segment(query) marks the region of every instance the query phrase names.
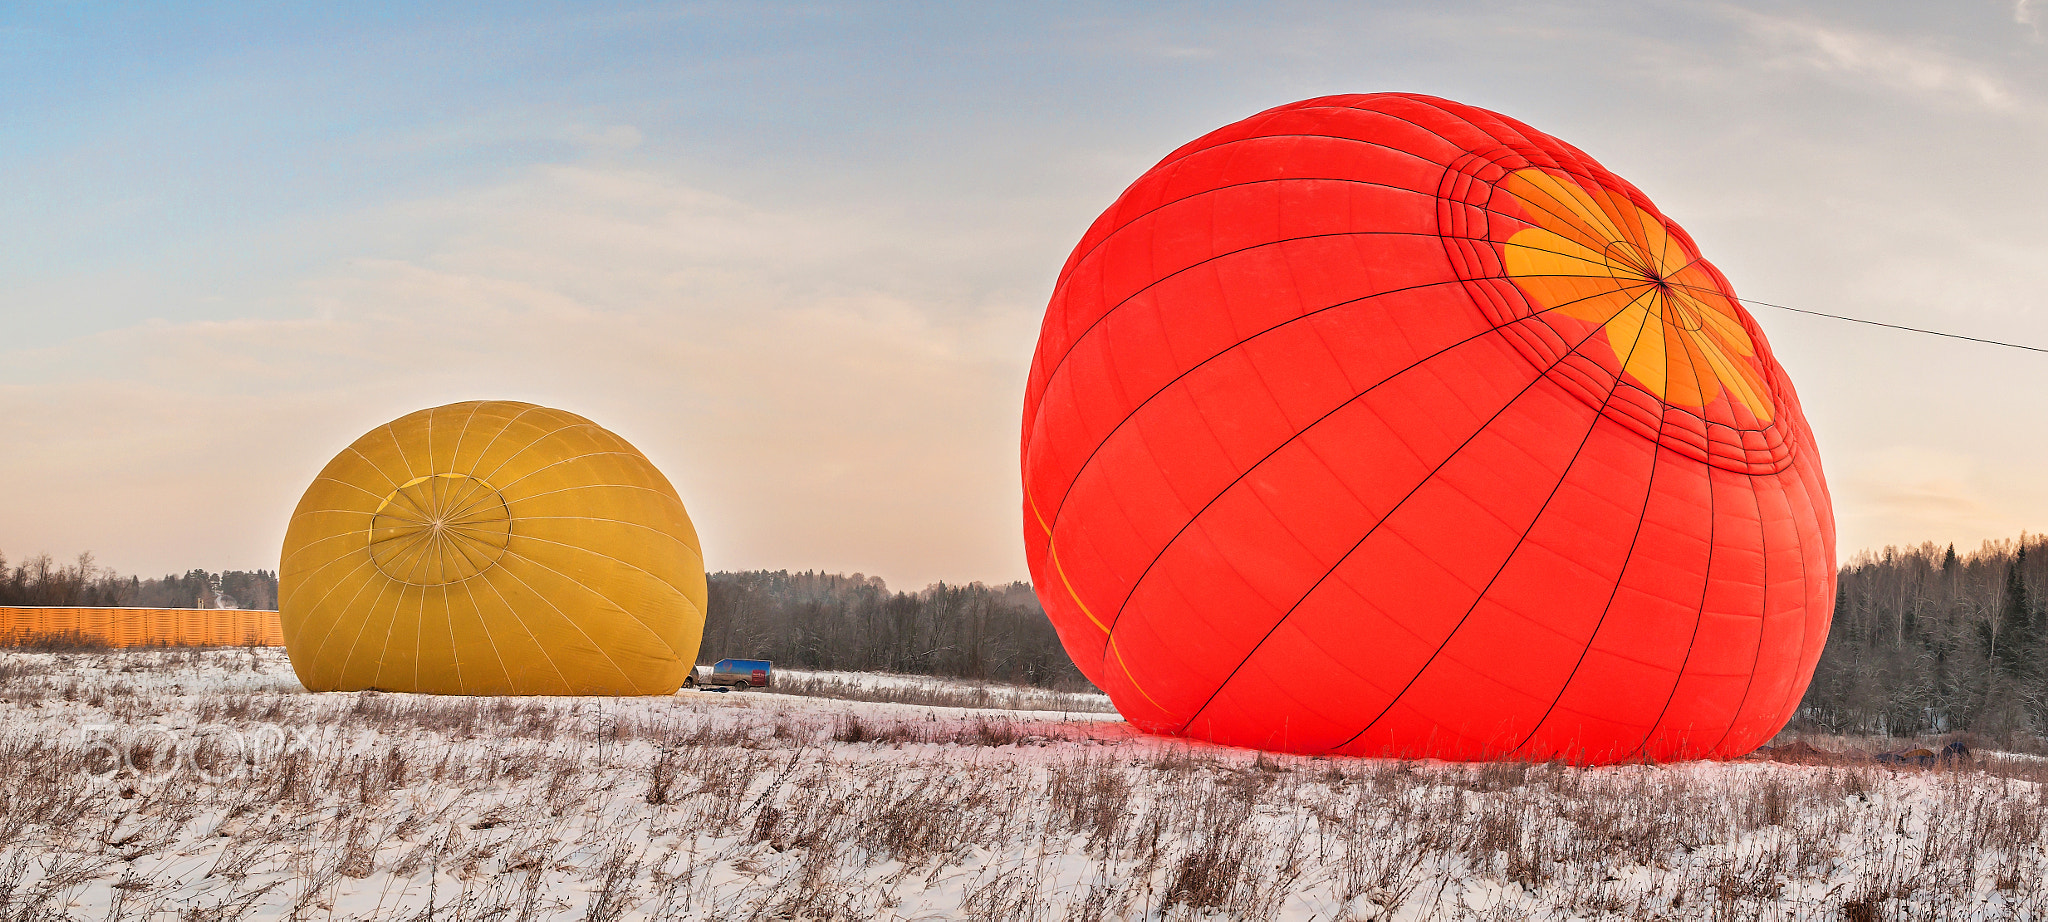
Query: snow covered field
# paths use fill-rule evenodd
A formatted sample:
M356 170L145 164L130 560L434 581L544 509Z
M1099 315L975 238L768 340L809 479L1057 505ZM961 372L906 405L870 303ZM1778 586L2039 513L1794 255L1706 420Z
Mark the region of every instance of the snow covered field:
M0 918L865 919L1558 919L1573 918L2048 919L2046 762L1994 757L1955 772L1746 763L1592 769L1279 757L1139 736L1082 697L915 679L812 674L800 694L687 692L663 699L469 699L303 692L279 650L0 654ZM894 694L920 704L830 699L834 682L870 698Z

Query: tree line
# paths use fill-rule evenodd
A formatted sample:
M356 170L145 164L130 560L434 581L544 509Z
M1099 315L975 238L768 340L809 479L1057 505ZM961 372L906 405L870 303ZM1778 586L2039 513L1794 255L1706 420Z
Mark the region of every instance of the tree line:
M880 577L785 571L747 571L710 573L706 626L699 661L709 663L725 657L761 658L797 668L923 674L998 680L1060 688L1083 688L1088 685L1067 655L1028 582L1014 582L1000 586L935 584L919 592L891 592Z
M47 554L38 554L11 565L5 554L0 552L0 606L43 607L74 606L97 607L276 609L277 605L277 575L268 570L211 572L201 569L149 579L121 575L100 566L88 551L69 563L59 563Z
M1905 735L1969 730L2001 737L2048 734L2048 535L2021 536L1959 554L1951 544L1863 551L1841 568L1830 636L1795 722L1801 728L1833 732ZM709 602L700 659L708 663L724 657L764 658L799 668L943 675L1075 689L1087 685L1058 641L1029 584L936 584L917 592L891 591L879 577L782 570L710 573ZM43 553L14 563L0 552L0 605L195 608L277 608L277 577L273 571L189 571L147 580L99 567L90 552L64 564Z
M1066 654L1028 583L1016 582L1001 586L936 584L916 593L890 591L880 577L781 571L710 573L706 625L699 659L706 664L727 657L763 658L797 668L925 674L1008 681L1058 688L1083 688L1087 684ZM211 572L199 569L152 579L122 576L99 565L89 551L64 564L43 553L13 564L0 552L0 605L201 608L229 607L267 609L277 608L277 575L267 570Z
M1987 541L1979 549L1959 555L1953 546L1925 545L1860 553L1839 570L1837 597L1829 638L1798 715L1801 726L1837 732L1903 735L1969 730L2004 739L2048 732L2048 613L2043 604L2048 586L2048 536L2023 536L2016 540Z

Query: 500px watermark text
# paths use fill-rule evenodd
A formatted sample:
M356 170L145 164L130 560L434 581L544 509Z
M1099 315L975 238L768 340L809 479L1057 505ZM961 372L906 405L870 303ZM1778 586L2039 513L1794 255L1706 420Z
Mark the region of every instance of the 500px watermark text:
M134 777L150 781L165 781L182 770L208 783L247 778L276 765L285 755L313 749L330 731L309 726L295 727L264 723L248 727L203 727L187 730L157 725L87 724L81 726L79 740L86 772L97 777Z

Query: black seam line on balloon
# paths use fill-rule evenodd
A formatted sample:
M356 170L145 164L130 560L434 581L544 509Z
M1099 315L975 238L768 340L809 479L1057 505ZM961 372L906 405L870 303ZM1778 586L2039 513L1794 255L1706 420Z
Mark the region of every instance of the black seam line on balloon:
M1662 246L1656 258L1658 264L1663 265L1668 259L1670 248L1677 235L1671 233L1666 229ZM1693 260L1688 262L1688 266L1701 257L1695 256ZM1675 271L1666 275L1675 275Z
M1299 607L1360 546L1367 540L1390 518L1446 465L1482 434L1511 406L1541 382L1549 378L1549 373L1593 339L1600 331L1601 327L1594 327L1580 340L1532 377L1515 396L1506 402L1469 434L1396 502L1367 530L1365 534L1310 586L1267 631L1230 672L1180 726L1179 732L1183 732L1193 724L1235 676L1291 616ZM1163 548L1146 570L1133 585L1111 626L1112 635L1121 614L1145 576L1173 544L1203 513L1247 476L1283 448L1320 423L1363 397L1394 376L1389 376L1304 427L1236 478L1189 520ZM1541 315L1533 313L1492 329L1488 333L1500 333L1513 324ZM1476 336L1459 344L1480 339ZM1420 361L1408 367L1412 368L1422 365Z
M1699 601L1695 609L1695 624L1666 700L1645 732L1642 740L1624 757L1624 761L1638 758L1657 734L1684 679L1704 620L1706 602L1712 586L1717 514L1713 467L1709 464L1706 474L1708 502L1707 561L1702 573L1702 584ZM1694 378L1696 392L1705 393L1698 367L1688 358L1688 364ZM1667 378L1669 362L1667 341Z
M1094 257L1112 238L1140 222L1168 208L1220 191L1259 184L1307 181L1351 183L1410 193L1433 200L1446 200L1440 191L1415 189L1404 186L1346 177L1300 176L1284 176L1238 182L1204 188L1176 198L1162 201L1124 220L1108 231L1083 253L1072 258L1069 274ZM1441 163L1413 152L1361 139L1315 133L1287 133L1258 135L1230 140L1196 151L1176 160L1155 165L1147 174L1170 165L1177 169L1196 156L1238 144L1261 140L1315 138L1366 145L1405 155L1413 159L1448 172L1453 169L1453 164ZM1509 191L1508 195L1532 210L1575 224L1578 220L1575 215L1563 214ZM1372 112L1403 122L1435 136L1446 144L1461 146L1431 129L1399 116L1351 107L1328 107ZM1481 204L1452 200L1460 206L1506 217L1514 217ZM1620 229L1621 222L1603 208L1602 215L1627 237L1629 231ZM1586 190L1578 181L1579 175L1562 167L1554 167L1570 176L1572 184ZM1471 176L1476 180L1498 189L1498 183ZM1475 129L1487 134L1501 144L1501 139L1475 125ZM1530 168L1542 170L1543 166L1532 161ZM1598 184L1598 177L1585 177Z
M1365 139L1312 132L1283 132L1255 134L1220 142L1176 156L1171 153L1145 172L1149 174L1168 167L1180 167L1190 160L1206 152L1241 143L1265 139L1290 138L1325 138L1373 147L1400 154L1429 165L1448 170L1452 164L1438 162L1416 152ZM1326 111L1362 112L1404 123L1434 137L1453 149L1467 152L1465 146L1446 137L1441 133L1405 116L1381 110L1357 106L1318 105L1279 109L1255 114L1246 119L1268 116L1267 123L1287 114ZM1463 122L1505 146L1501 139L1460 116L1434 104L1400 94L1390 94L1437 110L1445 115Z
M1326 312L1357 305L1382 297L1450 285L1463 285L1463 281L1454 279L1386 290L1331 304L1294 316L1253 333L1219 350L1177 374L1134 405L1106 432L1068 480L1051 517L1044 522L1044 527L1049 535L1058 525L1066 501L1099 452L1136 414L1183 379L1259 337ZM1480 337L1501 328L1496 326L1444 347L1448 349ZM1387 376L1390 378L1409 369L1403 368ZM1427 361L1443 350L1416 361Z
M1195 151L1181 157L1162 161L1149 170L1148 174L1169 166L1178 167L1186 161L1205 152L1245 142L1273 138L1322 138L1359 144L1383 149L1408 156L1418 161L1448 172L1453 168L1453 163L1441 163L1413 152L1361 139L1312 133L1290 133L1286 134L1264 134L1230 140ZM1081 256L1072 258L1069 269L1062 272L1062 279L1067 278L1112 238L1136 223L1168 206L1200 196L1209 190L1204 190L1169 202L1164 202L1126 220L1107 232ZM1464 145L1447 137L1440 132L1402 115L1354 106L1318 106L1286 111L1304 112L1319 109L1363 112L1369 113L1407 124L1416 129L1435 138L1454 149L1465 150ZM1508 142L1466 118L1434 104L1415 99L1409 101L1432 108L1447 116L1457 120L1512 152L1512 148L1507 147ZM1388 186L1386 187L1411 192L1441 201L1444 197L1438 192L1406 189L1405 187ZM1468 203L1458 202L1466 207L1473 208L1488 214L1499 214L1504 217L1517 217L1494 211L1488 207ZM1542 169L1542 165L1531 161L1533 168ZM1573 172L1560 166L1555 168L1567 173ZM1518 140L1526 143L1529 139L1518 136ZM1272 181L1287 181L1292 178L1280 178ZM1528 156L1515 152L1526 160ZM1597 177L1589 177L1597 183ZM1480 177L1472 176L1476 181ZM1078 335L1074 341L1078 343Z
M1575 213L1562 213L1515 192L1504 188L1497 182L1488 184L1500 190L1529 210L1549 216L1571 227L1573 233L1569 234L1560 233L1550 228L1531 224L1540 229L1583 246L1588 242L1597 238L1599 234L1586 235L1584 240L1573 239L1582 235L1578 231L1578 226L1592 223ZM1627 228L1622 227L1626 222L1620 220L1618 215L1610 214L1605 207L1601 207L1601 203L1597 202L1595 207L1599 207L1602 220L1626 242L1643 248L1647 241L1635 239L1642 231L1641 227ZM1500 214L1506 217L1514 217L1490 208L1457 200L1451 200L1463 207L1474 208L1490 214ZM1581 191L1590 193L1578 181L1574 174L1569 181ZM1545 196L1552 202L1556 204L1557 198ZM1610 245L1615 241L1609 240L1602 247ZM1519 171L1508 171L1510 175ZM1532 167L1541 171L1540 166ZM1481 178L1479 182L1487 182ZM1600 228L1593 228L1596 232Z
M1706 292L1725 299L1740 303L1755 303L1763 306L1780 307L1784 306L1742 298L1716 287L1693 285L1667 280L1667 284L1671 287L1684 291L1691 299L1711 309L1699 292ZM1777 422L1775 408L1784 402L1784 395L1777 383L1766 373L1760 372L1759 381L1774 407L1774 415L1769 424L1765 426L1763 431L1776 426ZM1759 346L1758 343L1762 341L1760 323L1751 345L1752 353L1750 357L1758 359L1759 366L1763 364L1763 356L1769 352L1767 344ZM1704 257L1699 256L1678 271L1682 272L1699 263L1705 262ZM1815 313L1794 308L1784 307L1783 309L1804 313ZM1731 318L1741 327L1740 318ZM1787 440L1788 458L1791 443ZM2019 346L2015 348L2032 349L2033 347ZM1744 326L1745 336L1751 332ZM1752 324L1757 323L1752 315L1750 319ZM1833 317L1834 315L1819 314L1819 316ZM1969 337L1954 337L1957 338L1970 339ZM2002 346L2011 344L1997 343ZM1852 318L1835 318L1839 319L1854 319ZM1936 334L1946 336L1951 334ZM2048 350L2033 350L2047 352ZM1889 326L1884 324L1876 325Z
M1169 166L1177 168L1189 160L1206 152L1245 142L1273 138L1323 138L1373 147L1400 154L1445 171L1452 170L1452 163L1441 163L1414 152L1363 139L1313 133L1288 133L1284 134L1261 134L1229 140L1190 152L1179 157L1170 156L1147 171L1147 175ZM1293 109L1285 109L1270 113L1275 119L1282 113L1308 112L1316 110L1332 110L1368 113L1404 123L1439 140L1451 148L1463 151L1465 146L1448 138L1438 131L1403 115L1357 106L1309 106ZM1162 208L1195 196L1191 195L1171 203L1162 203L1121 223L1107 232L1084 254L1072 260L1071 266L1076 269L1117 234ZM1392 94L1397 98L1430 108L1461 122L1506 148L1506 142L1491 132L1433 102L1401 94ZM1406 189L1440 200L1441 196L1433 192ZM1491 214L1490 209L1480 209ZM1052 372L1048 371L1048 381Z
M1488 138L1501 148L1529 163L1532 168L1547 169L1544 165L1531 158L1525 153L1510 146L1517 143L1544 154L1552 163L1548 168L1575 175L1575 171L1564 167L1553 152L1546 150L1518 130L1513 132L1514 138L1504 138L1490 128L1481 125L1462 114L1437 103L1404 94L1395 94L1397 98L1401 98L1417 105L1430 108ZM1351 105L1347 106L1320 106L1316 108L1344 109L1375 113L1394 120L1403 122L1420 131L1435 137L1440 141L1454 149L1462 152L1461 156L1442 166L1446 172L1452 170L1455 163L1467 156L1481 156L1465 144L1449 137L1438 130L1406 116L1380 110ZM1460 169L1458 171L1476 180L1498 188L1497 184ZM1500 167L1500 161L1488 156L1485 161L1491 166ZM1588 176L1598 184L1604 186L1597 177ZM1504 173L1515 172L1502 167ZM1490 213L1492 209L1482 209Z
M1371 393L1379 387L1412 370L1450 351L1507 329L1526 320L1533 319L1568 306L1593 299L1589 298L1566 302L1531 313L1497 326L1491 327L1459 341L1448 344L1426 356L1420 358L1406 366L1388 374L1379 381L1375 382L1330 410L1321 415L1269 452L1239 475L1208 501L1196 512L1189 519L1162 548L1160 552L1141 573L1119 605L1117 612L1113 614L1109 625L1105 633L1105 649L1119 619L1122 611L1134 595L1137 588L1149 574L1152 567L1177 541L1180 536L1209 508L1239 482L1277 453L1303 434L1329 417L1353 403ZM1252 339L1292 322L1294 320L1289 320L1245 339L1206 359L1203 364L1230 353ZM1104 443L1120 429L1123 422L1134 416L1136 412L1171 386L1173 382L1169 382L1137 407L1114 427L1109 435L1105 436ZM1589 332L1586 338L1581 340L1579 344L1566 352L1565 356L1576 354L1579 347L1584 345L1599 328ZM1056 527L1060 510L1056 510L1053 520L1047 524L1048 535ZM1353 302L1347 302L1318 310L1318 312L1344 306ZM1074 482L1078 482L1080 474L1084 472L1088 462L1084 462L1083 468L1077 472ZM1099 443L1095 451L1099 451L1103 444ZM1072 487L1071 482L1067 491L1070 495ZM1063 494L1061 510L1063 509L1065 497ZM1182 376L1196 370L1192 368ZM1093 459L1095 453L1091 453L1089 461ZM1605 294L1592 297L1606 297ZM1550 369L1546 368L1546 375ZM1558 361L1563 361L1562 356ZM1377 295L1367 297L1377 297Z
M1203 188L1176 198L1161 201L1121 222L1107 232L1083 253L1072 258L1072 267L1076 269L1089 260L1114 237L1141 221L1173 206L1197 199L1215 192L1255 185L1297 181L1317 181L1351 183L1410 193L1432 199L1439 197L1432 191L1414 189L1389 183L1344 177L1300 176L1283 176L1241 181ZM1292 134L1288 135L1264 135L1230 141L1206 149L1202 152L1218 150L1241 143L1259 140L1310 137L1367 144L1371 143L1329 135ZM1420 157L1415 158L1444 169L1448 167Z
M1799 533L1795 526L1796 544L1800 557L1799 573L1800 585L1799 597L1803 614L1807 609L1806 603L1811 572L1807 565L1806 546L1804 535ZM1796 678L1802 672L1801 667L1794 666L1793 681L1788 683L1785 699L1772 713L1781 713L1789 706L1796 709L1799 699L1803 697L1804 689ZM1805 647L1811 619L1808 615L1800 619L1801 640L1799 662L1803 663L1806 659ZM1796 480L1804 492L1807 486L1802 476ZM1791 500L1789 495L1784 496L1789 511ZM1824 635L1819 641L1824 645L1826 640ZM1788 720L1791 715L1787 714L1784 719Z
M1101 438L1064 487L1059 501L1051 518L1043 526L1049 535L1057 526L1066 502L1081 477L1092 464L1093 459L1136 413L1181 380L1209 363L1230 353L1251 340L1301 320L1327 311L1362 303L1379 297L1453 284L1464 284L1467 280L1458 279L1392 289L1333 304L1307 312L1252 334L1206 358L1178 374L1135 405ZM1757 430L1746 430L1708 419L1703 412L1697 413L1675 406L1669 409L1698 421L1703 429L1722 428L1737 432L1767 432L1776 427L1776 419ZM1650 286L1647 282L1618 285L1614 291L1604 292L1567 302L1527 315L1529 317L1614 295L1632 288ZM1524 317L1490 328L1464 340L1445 346L1444 351L1461 345L1473 338L1478 338L1519 321ZM1476 281L1513 281L1504 277L1487 277ZM1410 369L1404 368L1389 375L1388 380ZM1427 361L1443 350L1417 361ZM1582 276L1556 276L1567 278L1577 278Z
M1415 237L1440 241L1449 239L1490 244L1506 242L1487 238L1419 231L1353 230L1303 235L1266 241L1215 254L1151 280L1107 308L1078 333L1071 337L1061 355L1045 373L1045 391L1079 345L1114 314L1134 300L1162 283L1212 262L1256 250L1312 240L1342 237ZM1522 217L1477 206L1470 206L1482 212L1528 224ZM1567 254L1523 244L1518 246L1567 258L1577 258ZM1596 278L1609 276L1558 276ZM1035 413L1031 422L1037 422Z
M1121 309L1161 284L1216 261L1252 251L1307 241L1343 237L1401 237L1438 238L1442 236L1418 231L1339 231L1282 238L1249 245L1221 253L1213 254L1147 282L1105 309L1078 333L1070 337L1059 357L1046 371L1040 391L1040 406L1034 409L1026 429L1026 439L1042 414L1043 398L1068 360L1084 341ZM1054 300L1059 299L1059 290L1055 289Z
M1043 397L1067 361L1080 345L1113 315L1133 301L1164 282L1213 262L1255 250L1312 240L1342 237L1413 237L1437 240L1460 240L1477 243L1508 245L1506 241L1495 241L1490 238L1416 231L1358 230L1306 235L1262 242L1222 253L1214 254L1148 282L1106 309L1070 340L1059 358L1045 373L1044 384L1040 390L1040 408L1034 408L1030 424L1033 428L1042 412ZM1616 278L1611 275L1542 274L1527 276L1533 278ZM1579 259L1574 255L1527 244L1517 244L1518 248L1547 253L1564 258ZM1522 217L1475 206L1470 206L1488 214L1527 223ZM1482 279L1456 279L1462 282L1493 280L1512 281L1507 276L1489 276Z
M1379 387L1453 350L1502 332L1524 322L1591 298L1554 305L1486 329L1444 346L1384 376L1315 419L1249 466L1191 516L1162 547L1160 551L1133 582L1105 630L1105 650L1124 609L1154 565L1193 523L1232 488L1269 459L1322 421L1375 391ZM1220 351L1168 382L1125 415L1104 437L1076 471L1052 517L1044 526L1049 538L1056 528L1066 500L1099 451L1138 412L1184 377L1239 348L1253 339L1308 317L1385 295L1448 284L1463 284L1459 281L1435 283L1383 292L1317 309L1253 334ZM1599 328L1595 327L1580 344L1590 340ZM1576 346L1565 355L1577 353Z
M1079 334L1073 337L1068 346L1068 353L1104 319L1133 298L1165 280L1209 261L1265 246L1310 239L1335 236L1406 236L1423 237L1440 240L1449 239L1488 243L1500 243L1505 245L1506 241L1494 241L1489 238L1417 231L1348 231L1280 239L1210 256L1199 262L1161 277L1150 282L1108 309ZM1098 243L1097 247L1106 244L1110 238L1123 231L1133 224L1171 205L1197 198L1211 190L1206 190L1161 205L1135 217L1108 234ZM1457 205L1488 215L1511 219L1532 227L1539 227L1522 216L1496 210L1486 205L1458 201ZM1318 181L1353 182L1370 185L1382 185L1360 180L1349 180L1337 178L1312 177L1306 178L1285 177L1277 179L1254 181L1260 182ZM1577 220L1575 216L1562 215L1548 209L1534 206L1527 200L1509 193L1515 200L1522 203L1532 211L1541 212L1568 222ZM1382 186L1390 189L1409 192L1440 201L1446 200L1440 193L1419 191L1396 186ZM1067 277L1095 254L1092 247L1090 253L1074 261L1073 266L1063 277ZM1518 246L1568 258L1576 258L1569 254L1523 244ZM1060 369L1065 357L1063 353L1061 362L1056 362L1047 373L1048 380ZM1560 238L1585 246L1586 241L1576 240L1571 236L1549 231ZM1230 188L1255 183L1244 183L1222 188Z
M1506 758L1511 758L1535 740L1568 690L1591 650L1593 642L1597 637L1618 596L1646 524L1649 505L1656 495L1655 486L1662 451L1666 416L1660 413L1657 438L1653 440L1649 474L1647 478L1644 498L1631 539L1607 601L1575 663L1550 704L1521 740L1506 752Z
M1762 578L1759 582L1763 588L1760 614L1757 624L1758 637L1752 656L1752 664L1745 679L1744 691L1736 708L1729 718L1729 724L1708 753L1720 748L1742 718L1754 686L1756 663L1760 661L1761 651L1768 628L1771 613L1769 525L1762 509L1762 499L1753 480L1750 485L1753 501L1756 507L1762 563Z
M1756 504L1759 527L1759 543L1763 553L1763 577L1761 581L1764 591L1762 614L1758 621L1758 635L1752 658L1752 664L1745 679L1745 690L1729 723L1713 748L1718 749L1726 743L1728 737L1742 719L1754 689L1756 668L1770 623L1771 610L1770 571L1770 528L1762 508L1762 496L1753 480L1750 487ZM1802 608L1804 592L1805 568L1802 540L1800 544L1801 560L1800 568ZM1802 627L1802 643L1805 634Z
M1147 291L1166 280L1224 258L1257 249L1306 240L1353 236L1411 236L1441 239L1463 239L1492 243L1482 238L1467 238L1412 232L1367 232L1344 232L1289 238L1255 245L1213 256L1162 277L1149 283L1107 310L1071 341L1059 360L1048 372L1042 389L1039 412L1033 414L1032 429L1043 415L1043 395L1049 393L1053 382L1069 357L1077 350L1081 343L1118 310ZM1490 276L1476 279L1455 278L1375 292L1311 311L1274 325L1232 345L1191 367L1190 371L1228 352L1252 338L1293 322L1328 310L1351 305L1384 296L1448 285L1474 283L1481 281L1506 281L1512 283L1511 278ZM1078 478L1079 468L1076 477L1069 482L1053 515L1052 521L1056 523L1068 493ZM1616 293L1611 290L1560 304L1556 307L1587 302L1596 298L1610 296ZM1546 278L1613 278L1610 276L1543 275L1527 277ZM1654 285L1647 280L1640 282L1627 282L1617 286L1617 291L1635 287ZM1032 441L1027 433L1026 452ZM1183 371L1175 380L1189 372Z
M1514 545L1503 559L1496 571L1488 580L1485 586L1481 587L1470 606L1445 635L1437 648L1411 675L1402 688L1393 695L1379 713L1354 734L1335 746L1329 747L1329 751L1340 751L1367 733L1402 701L1406 693L1430 668L1449 646L1472 615L1485 600L1492 587L1513 561L1530 534L1542 520L1543 515L1561 490L1563 485L1582 456L1593 435L1599 428L1600 421L1607 418L1607 409L1613 398L1622 386L1622 375L1616 375L1613 384L1599 406L1593 410L1590 421L1579 446L1575 449L1562 474L1555 482L1539 508L1531 518L1530 523L1517 538ZM1645 322L1640 325L1635 340L1631 343L1629 356L1621 357L1621 364L1624 368L1645 339L1651 334L1649 321L1646 316ZM1374 525L1371 531L1354 546L1353 551L1365 541L1400 508L1398 503L1394 509L1390 509L1387 515ZM1653 289L1636 299L1632 299L1621 311L1624 312L1644 297L1655 298L1657 293ZM1348 551L1345 557L1339 559L1325 574L1325 578L1343 565L1350 555ZM1538 381L1549 379L1562 359L1538 377ZM1516 401L1533 388L1533 381L1532 386L1524 390L1523 394L1517 394ZM1248 654L1244 659L1247 663L1253 654ZM1490 419L1482 431L1494 421ZM1430 478L1434 477L1436 472L1432 471ZM1315 587L1311 587L1310 593L1313 593ZM1661 328L1656 334L1662 335ZM1215 694L1220 694L1221 686ZM1506 406L1501 411L1505 412ZM1319 584L1324 580L1318 580ZM1302 598L1306 599L1307 594Z
M1174 156L1179 151L1201 140L1191 141L1176 150L1148 169L1147 173L1171 166L1178 166L1208 151L1243 142L1271 138L1306 137L1325 137L1379 148L1437 166L1447 167L1417 153L1366 139L1329 135L1313 132L1282 132L1254 134L1224 141ZM1362 112L1379 115L1414 126L1461 150L1462 146L1406 118L1377 110L1353 106L1332 106L1325 105L1285 108L1257 113L1232 125L1267 115L1265 122L1271 122L1287 114L1312 112L1320 110ZM1219 131L1232 126L1225 125L1215 130ZM1262 130L1264 122L1253 130Z

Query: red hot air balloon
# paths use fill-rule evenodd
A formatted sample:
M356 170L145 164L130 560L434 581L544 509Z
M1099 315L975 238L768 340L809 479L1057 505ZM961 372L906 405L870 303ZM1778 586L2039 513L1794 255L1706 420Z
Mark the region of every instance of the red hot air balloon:
M1816 448L1791 384L1725 278L1641 192L1572 146L1497 113L1419 95L1375 94L1317 98L1263 112L1177 149L1135 182L1091 227L1065 264L1045 317L1024 403L1022 456L1028 553L1037 589L1072 658L1144 730L1301 753L1602 762L1739 756L1773 735L1793 714L1823 646L1834 597L1834 526Z

